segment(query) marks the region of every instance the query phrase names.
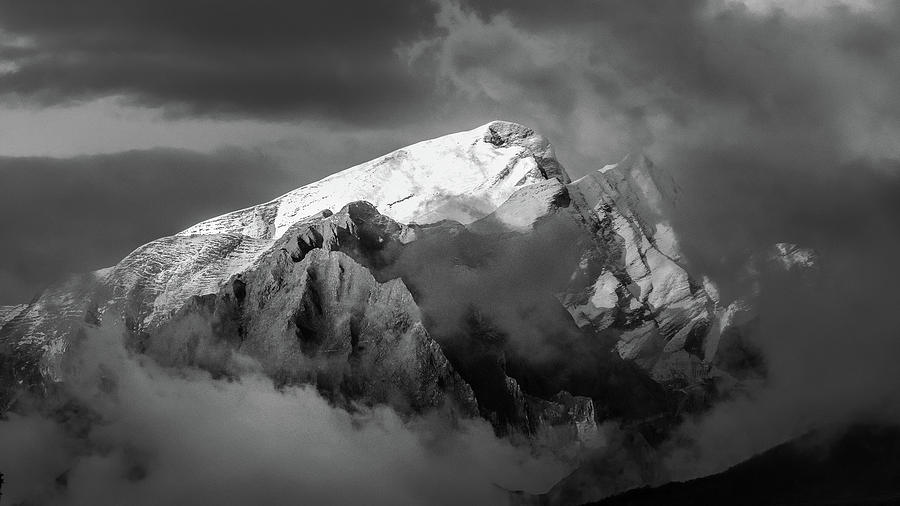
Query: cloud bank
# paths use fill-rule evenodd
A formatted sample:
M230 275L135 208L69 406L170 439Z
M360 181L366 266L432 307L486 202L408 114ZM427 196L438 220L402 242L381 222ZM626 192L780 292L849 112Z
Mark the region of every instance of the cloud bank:
M244 362L243 374L233 380L215 379L197 370L172 370L160 367L145 357L130 356L122 347L120 331L112 327L91 330L71 359L67 389L75 400L50 415L12 414L0 423L0 468L5 473L4 500L14 504L24 500L57 504L319 504L505 504L508 489L524 489L536 492L548 487L566 471L562 464L546 458L540 459L497 438L485 422L463 421L457 428L430 417L403 421L387 407L363 408L350 412L331 406L311 387L276 388Z
M291 117L299 113L372 122L387 112L398 112L392 104L423 97L423 90L392 53L395 44L428 28L433 8L428 3L375 1L348 7L325 1L290 4L275 1L253 2L242 1L216 2L201 0L174 3L94 0L71 5L43 1L27 4L13 1L0 3L1 56L6 72L0 72L0 93L39 104L51 105L111 95L127 95L138 104L166 107L171 114Z

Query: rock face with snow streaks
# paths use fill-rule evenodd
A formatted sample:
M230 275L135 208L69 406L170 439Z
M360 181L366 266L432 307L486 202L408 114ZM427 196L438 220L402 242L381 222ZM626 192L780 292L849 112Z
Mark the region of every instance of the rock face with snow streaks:
M562 295L562 300L580 326L590 326L596 330L618 329L619 335L615 348L622 357L636 362L662 383L695 383L704 377L705 369L701 352L703 339L713 318L713 302L699 283L690 276L683 265L676 235L667 219L678 195L672 178L658 169L646 157L630 155L618 164L607 166L568 185L575 204L588 219L595 220L599 247L587 253L569 290Z

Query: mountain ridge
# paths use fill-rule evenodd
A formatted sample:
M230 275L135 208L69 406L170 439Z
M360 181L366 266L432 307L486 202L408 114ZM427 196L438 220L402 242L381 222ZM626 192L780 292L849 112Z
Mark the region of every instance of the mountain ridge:
M482 217L508 197L514 187L541 179L552 177L567 183L570 179L557 160L548 141L528 127L504 121L492 121L474 129L420 142L341 171L287 193L268 202L205 220L177 234L184 235L237 232L253 237L277 237L295 222L327 209L333 210L353 201L368 200L382 213L404 223L419 221L426 223L449 219L466 223ZM464 208L451 208L441 203L464 194L470 200Z

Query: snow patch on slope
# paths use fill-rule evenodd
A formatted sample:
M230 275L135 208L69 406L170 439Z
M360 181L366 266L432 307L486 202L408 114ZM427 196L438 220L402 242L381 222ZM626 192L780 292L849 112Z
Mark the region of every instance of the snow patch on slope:
M382 213L401 223L428 223L451 219L466 224L485 216L502 204L517 188L553 177L567 183L569 179L557 161L549 142L529 128L514 123L495 121L472 130L420 142L348 169L290 192L272 201L211 219L190 227L177 235L238 233L255 238L277 238L297 221L328 209L337 209L350 202L364 200L372 203Z
M568 206L570 199L567 189L562 183L555 179L551 179L524 186L518 189L492 213L472 224L469 229L482 233L507 231L526 232L532 229L538 221L560 208Z

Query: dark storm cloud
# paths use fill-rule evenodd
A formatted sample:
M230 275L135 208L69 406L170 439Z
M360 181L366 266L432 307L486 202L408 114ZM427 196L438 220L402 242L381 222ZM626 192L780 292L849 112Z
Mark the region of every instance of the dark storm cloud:
M142 105L163 106L175 114L275 116L292 118L308 116L384 122L383 113L392 112L392 120L411 109L396 109L398 104L420 104L424 90L393 51L398 43L417 37L432 24L434 5L427 2L372 1L349 5L339 2L225 1L192 0L184 2L93 0L75 3L44 1L26 2L0 1L0 31L6 40L0 43L0 56L12 65L13 71L0 74L0 91L46 105L120 93Z
M0 158L0 215L7 217L0 224L4 244L0 251L0 304L25 303L47 284L69 273L87 271L112 265L140 244L178 231L205 218L262 201L297 186L291 175L276 168L264 156L235 149L208 154L161 149L63 159L43 158Z
M440 35L419 44L416 60L424 69L435 62L438 75L482 108L530 122L555 141L564 160L575 160L574 172L617 159L633 148L645 149L664 160L676 148L741 145L745 148L806 151L823 156L822 147L842 155L877 150L898 154L893 138L900 128L900 93L894 85L900 73L900 37L894 29L900 13L895 4L879 4L878 9L858 11L837 6L814 15L793 15L789 9L764 13L749 10L737 2L715 1L666 2L643 0L632 2L574 2L563 7L537 2L443 3L438 21Z

